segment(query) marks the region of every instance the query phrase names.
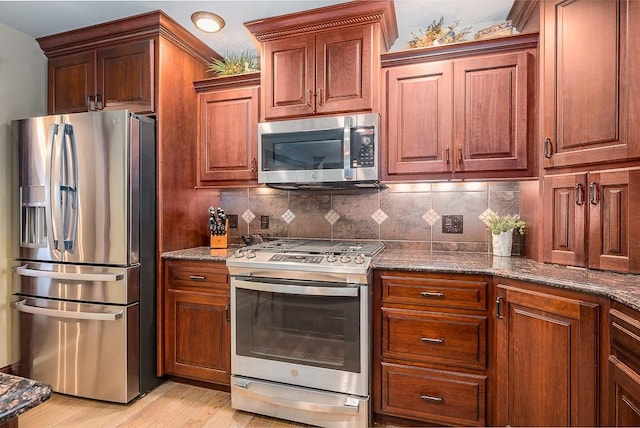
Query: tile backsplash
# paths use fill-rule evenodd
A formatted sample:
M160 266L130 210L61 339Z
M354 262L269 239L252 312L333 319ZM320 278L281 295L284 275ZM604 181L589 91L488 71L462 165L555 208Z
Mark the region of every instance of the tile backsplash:
M316 238L340 240L372 240L384 242L387 248L419 249L437 251L491 252L491 235L482 219L489 213L508 214L519 213L519 182L448 182L447 183L391 184L381 189L338 190L332 191L287 191L268 188L228 189L220 192L221 205L228 214L238 215L238 229L230 229L230 242L241 243L241 235L268 235L272 238ZM443 233L443 219L445 215L462 216L462 233ZM521 237L515 234L513 253L518 254L522 244ZM269 216L269 229L261 229L261 216Z

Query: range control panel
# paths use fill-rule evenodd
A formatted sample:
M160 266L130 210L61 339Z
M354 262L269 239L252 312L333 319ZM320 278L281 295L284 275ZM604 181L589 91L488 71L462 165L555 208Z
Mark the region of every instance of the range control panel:
M325 256L319 255L302 255L296 254L292 255L284 254L274 254L268 261L283 262L292 262L299 263L316 264L320 264Z

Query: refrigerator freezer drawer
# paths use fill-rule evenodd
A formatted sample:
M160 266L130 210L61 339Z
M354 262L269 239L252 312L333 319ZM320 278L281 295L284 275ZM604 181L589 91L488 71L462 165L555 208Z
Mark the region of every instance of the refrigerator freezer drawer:
M139 303L126 306L90 304L37 298L15 295L16 300L10 305L18 312L21 331L21 344L20 375L49 384L57 392L82 397L122 403L127 403L139 394L139 352L138 348L139 324Z
M97 302L111 304L129 304L140 300L140 266L136 265L126 268L99 266L91 266L49 263L18 262L22 264L13 268L14 276L14 293L37 297L70 300L81 302Z

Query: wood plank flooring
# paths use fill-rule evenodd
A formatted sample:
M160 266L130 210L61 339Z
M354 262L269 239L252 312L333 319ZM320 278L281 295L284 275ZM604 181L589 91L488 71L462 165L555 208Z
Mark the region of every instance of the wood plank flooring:
M245 427L284 428L302 427L302 425L231 409L229 393L170 381L166 381L146 395L127 405L83 399L54 393L49 400L19 416L19 428L73 428L78 427L103 428L122 427L130 428L141 427L186 427L190 428L205 427L223 428L228 427L241 428Z

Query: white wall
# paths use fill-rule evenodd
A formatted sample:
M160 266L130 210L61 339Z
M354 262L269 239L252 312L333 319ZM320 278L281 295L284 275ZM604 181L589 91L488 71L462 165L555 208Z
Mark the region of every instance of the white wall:
M11 152L10 120L46 114L47 60L34 39L27 35L0 23L0 369L17 362L18 355L16 326L12 325L11 311L9 304L11 297L11 274L10 270L12 253L11 193L11 177L13 165Z

